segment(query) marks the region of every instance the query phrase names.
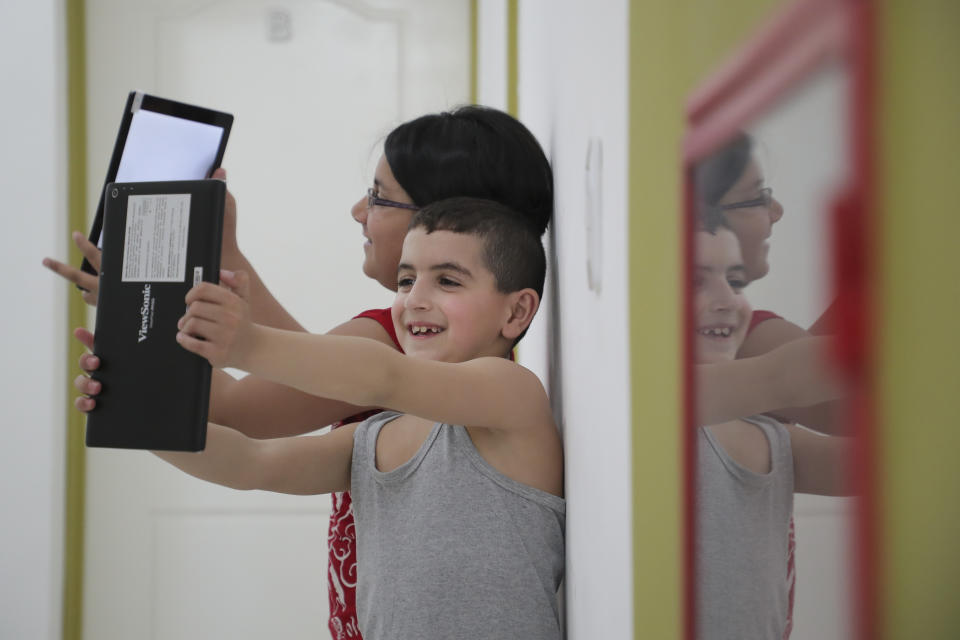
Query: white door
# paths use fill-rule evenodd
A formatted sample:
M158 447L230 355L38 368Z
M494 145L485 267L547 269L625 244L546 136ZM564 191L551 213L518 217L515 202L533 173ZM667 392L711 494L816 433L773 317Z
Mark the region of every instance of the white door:
M234 113L236 119L224 163L231 189L239 201L239 242L275 294L304 325L321 332L367 308L388 305L391 295L361 274L362 238L348 211L370 182L382 138L399 121L467 101L469 72L469 1L391 0L356 2L345 0L246 0L215 2L152 0L87 0L88 86L88 170L90 210L95 206L127 91L135 89ZM329 496L299 497L227 490L190 478L143 451L88 450L83 637L100 640L139 638L327 638L326 547Z

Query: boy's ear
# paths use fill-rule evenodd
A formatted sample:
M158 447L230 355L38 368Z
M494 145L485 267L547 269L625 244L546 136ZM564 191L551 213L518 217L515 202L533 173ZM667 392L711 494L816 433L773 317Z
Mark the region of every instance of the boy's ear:
M501 330L502 335L507 339L514 340L520 336L529 326L539 307L540 299L535 290L528 288L509 294L509 315Z

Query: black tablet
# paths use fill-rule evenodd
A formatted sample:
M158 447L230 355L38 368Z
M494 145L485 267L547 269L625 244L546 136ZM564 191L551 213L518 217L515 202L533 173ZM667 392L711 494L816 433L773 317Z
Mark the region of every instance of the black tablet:
M177 322L186 311L185 296L200 281L218 283L225 184L217 180L110 183L106 189L102 260L96 319L94 350L102 364L91 376L103 385L94 409L87 414L86 446L164 450L198 451L204 449L212 369L208 361L184 349L176 342Z
M134 91L128 95L104 185L113 182L126 182L196 180L207 178L221 163L233 121L231 114L200 107ZM104 207L104 195L102 191L89 236L90 241L101 248ZM88 273L97 273L85 258L81 268Z

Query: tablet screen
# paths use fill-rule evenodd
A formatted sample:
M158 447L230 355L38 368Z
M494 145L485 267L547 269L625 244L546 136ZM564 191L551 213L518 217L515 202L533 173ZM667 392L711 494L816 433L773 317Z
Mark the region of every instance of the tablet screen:
M204 179L221 162L233 119L231 115L132 91L128 98L111 162L105 182L136 182ZM90 234L90 240L102 249L102 226L103 204L102 198ZM93 273L92 267L84 260L83 269Z
M126 182L204 179L214 165L224 131L222 127L140 109L133 116L115 181Z

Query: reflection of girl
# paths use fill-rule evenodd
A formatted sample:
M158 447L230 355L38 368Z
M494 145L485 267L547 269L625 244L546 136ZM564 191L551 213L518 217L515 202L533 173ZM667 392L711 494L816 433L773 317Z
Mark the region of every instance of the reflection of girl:
M699 164L695 172L695 185L699 218L721 216L739 240L744 266L744 278L748 283L768 274L769 238L775 224L784 214L783 206L773 197L771 188L765 186L760 168L752 154L752 139L742 132L729 143ZM813 334L769 311L754 311L745 338L737 353L738 358L760 355L788 342ZM825 433L843 434L839 403L830 402L807 407L776 407L777 415ZM789 636L792 625L793 592L795 584L794 559L794 527L791 519L789 535L788 578L790 586L788 621L785 637ZM721 378L710 383L718 392L735 394L742 392Z
M794 491L835 496L843 492L844 439L821 436L763 415L742 416L769 410L783 402L807 403L835 397L838 390L816 370L825 338L798 339L761 357L740 360L731 367L749 329L751 310L741 291L748 281L736 234L722 227L696 233L694 289L695 357L699 371L723 368L738 382L751 382L731 398L704 386L698 398L698 426L697 435L697 498L696 545L698 638L781 639L789 633L790 590L788 577L789 533Z
M695 172L695 186L700 219L715 215L721 215L725 223L736 235L739 241L744 262L746 282L751 282L767 275L769 271L768 252L773 226L783 215L784 209L765 185L761 170L752 154L752 139L742 132L732 141L698 165ZM760 355L789 341L820 332L806 330L770 311L754 311L746 338L737 355L738 358ZM812 407L778 408L778 415L820 432L839 435L844 433L845 422L838 418L839 411L835 402Z
M400 252L409 222L417 208L448 197L469 196L495 200L522 214L540 236L553 214L553 182L551 168L538 142L523 124L502 111L476 106L467 106L445 113L426 115L400 125L387 136L371 189L352 206L351 215L362 226L364 258L363 273L395 291ZM209 421L229 426L255 438L272 438L305 433L335 422L339 424L360 421L375 410L315 396L250 376L237 381L221 371L214 372ZM330 630L334 638L359 638L355 610L356 561L354 524L349 493L334 494L329 535L329 566ZM241 251L236 240L236 204L228 192L225 217L222 267L233 270L244 270L251 275L250 303L254 322L285 329L304 330L271 295ZM331 330L331 334L369 337L400 350L388 308L367 310ZM61 275L95 293L84 298L95 301L96 278L49 258L44 264ZM99 265L99 252L76 233L74 238L92 264ZM100 392L99 383L81 376L75 384L82 393L93 396ZM94 356L84 355L80 366L89 372L101 364ZM95 406L94 398L80 397L75 404L86 412ZM92 335L81 329L77 335L92 349Z

